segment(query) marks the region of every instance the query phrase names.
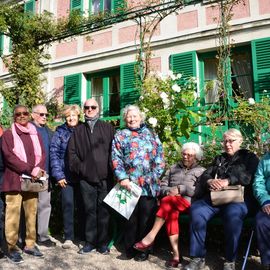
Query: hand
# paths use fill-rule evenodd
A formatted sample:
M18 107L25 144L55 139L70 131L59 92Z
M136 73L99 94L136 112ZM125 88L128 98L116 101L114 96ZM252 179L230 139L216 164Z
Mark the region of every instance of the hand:
M262 207L262 211L268 215L270 215L270 204L267 204Z
M228 186L229 184L229 183L228 179L210 179L207 181L209 186L211 190L221 190L223 188Z
M67 183L66 179L62 179L58 181L58 185L62 188L65 188L67 184Z
M129 179L125 179L120 181L120 186L128 190L129 192L131 190L130 181Z
M36 176L32 176L32 178L34 181L38 179L46 174L46 171L45 171L41 169L40 168Z
M171 187L168 191L167 196L174 196L179 195L178 189L176 185L175 187Z

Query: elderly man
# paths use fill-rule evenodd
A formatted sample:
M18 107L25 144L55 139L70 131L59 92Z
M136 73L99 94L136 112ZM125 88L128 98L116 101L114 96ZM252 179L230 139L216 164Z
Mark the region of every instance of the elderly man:
M51 240L48 234L49 221L51 212L51 202L50 204L51 196L51 190L46 190L48 191L39 192L38 197L38 203L37 224L38 244L41 246L52 247L57 244ZM46 126L48 114L47 109L45 105L40 104L36 105L32 108L32 115L33 123L42 139L45 150L46 156L46 172L49 173L49 151L51 139L53 134L51 130Z
M70 139L68 147L68 155L70 170L80 182L81 191L85 208L86 223L85 230L85 236L86 242L84 246L79 250L79 254L85 254L90 252L95 249L102 254L108 254L108 235L109 213L103 201L112 185L112 172L110 162L111 145L114 134L114 129L112 125L99 119L99 106L95 99L88 99L84 104L85 123L77 127Z

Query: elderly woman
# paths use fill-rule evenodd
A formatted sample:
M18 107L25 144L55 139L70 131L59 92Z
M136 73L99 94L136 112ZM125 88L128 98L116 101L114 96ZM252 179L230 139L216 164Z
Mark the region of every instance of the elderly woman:
M127 128L119 131L115 135L112 145L112 156L113 168L115 175L121 186L129 190L131 181L142 187L142 194L130 218L126 223L124 238L126 255L128 259L135 257L137 251L133 249L133 245L147 233L153 224L154 218L154 214L156 211L157 201L156 197L160 189L160 178L164 170L163 152L161 143L157 135L145 125L143 116L139 108L133 105L127 105L123 111L123 117L126 123ZM137 254L136 259L142 261L147 259L149 253L147 252Z
M21 189L21 178L22 174L30 175L34 181L45 174L45 151L40 137L34 125L28 121L30 116L27 106L21 105L17 105L13 111L14 122L9 130L5 131L2 137L2 150L4 162L4 170L2 190L5 194L6 203L5 222L5 235L8 247L8 259L13 263L18 264L23 262L20 249L17 246L21 208L23 206L25 215L26 233L24 252L30 255L41 257L43 255L36 246L36 221L38 194L33 192L23 192Z
M74 205L76 202L78 213L79 233L81 234L80 239L82 242L84 239L84 213L83 209L82 196L81 197L79 182L74 180L69 170L66 151L69 139L74 130L79 124L80 110L79 105L66 105L63 111L63 116L65 119L65 123L58 127L57 128L52 139L50 148L50 152L51 174L56 180L61 189L62 207L64 230L64 237L65 241L61 248L68 249L74 246L73 242L74 238Z
M270 236L270 177L269 179L270 173L270 153L267 153L260 162L258 166L253 185L254 194L260 205L261 209L256 216L256 227L258 250L259 248L261 258L261 262L265 269L270 270L270 240L269 242Z
M225 259L223 270L234 270L239 238L241 233L243 221L248 212L248 208L247 203L252 196L252 180L258 164L258 159L256 155L245 149L240 149L243 139L242 135L240 131L232 128L227 131L223 134L223 146L225 152L215 158L212 164L202 175L198 183L198 190L202 198L194 202L191 206L190 214L191 218L190 234L190 254L193 258L189 264L183 269L188 270L195 270L204 269L206 249L205 248L205 241L207 226L207 222L215 215L220 214L223 221L225 233L226 250ZM209 195L211 190L219 190L230 185L240 185L245 186L245 202L233 202L216 206L213 205Z
M202 174L205 169L198 164L202 157L203 153L200 146L196 143L190 142L184 144L182 148L182 160L178 163L172 166L161 180L161 195L164 196L161 200L159 209L156 215L156 219L153 227L149 233L139 242L134 245L134 248L140 251L148 250L153 244L156 236L165 222L166 224L166 229L169 237L173 252L173 258L165 264L168 267L178 267L180 260L178 247L179 227L179 213L185 212L190 208L191 198L194 194L195 184L199 176Z

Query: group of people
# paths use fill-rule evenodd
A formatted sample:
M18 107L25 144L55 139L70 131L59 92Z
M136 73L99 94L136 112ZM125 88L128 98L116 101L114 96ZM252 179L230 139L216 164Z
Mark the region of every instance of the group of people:
M213 160L212 165L205 169L199 164L204 152L197 143L189 142L182 146L181 159L166 171L162 145L156 133L145 125L144 115L136 105L127 105L123 111L123 118L127 127L116 131L111 124L103 121L99 118L99 106L96 100L92 98L84 102L84 122L80 121L80 108L76 105L69 105L64 108L63 113L65 123L57 127L54 134L46 125L48 113L44 104L33 107L31 115L34 121L30 121L30 112L26 106L16 105L13 115L14 119L11 129L6 130L1 138L1 148L0 171L3 175L1 191L5 196L5 236L8 248L7 257L13 263L22 263L21 249L16 245L25 226L25 245L22 252L35 256L43 256L38 247L40 244L49 247L56 245L47 234L51 209L50 200L51 189L38 193L21 191L21 175L26 174L35 180L48 173L61 189L64 236L63 249L74 247L74 208L78 209L77 222L80 227L79 240L84 241L84 245L79 249L78 254L87 254L95 250L104 255L108 254L110 214L111 209L102 201L117 181L123 189L131 190L131 181L141 187L142 192L138 202L129 220L123 220L124 250L125 259L134 258L139 261L147 260L157 235L164 224L172 247L172 258L165 263L167 267L189 270L204 270L206 250L205 246L207 222L218 213L223 220L226 248L223 270L234 270L239 240L244 219L247 215L256 216L256 230L261 260L266 269L270 269L270 245L268 240L270 235L270 153L260 161L255 154L241 147L243 140L241 132L236 129L230 129L223 134L223 142L224 152ZM182 256L179 252L179 217L183 213L190 213L190 262L187 266L182 265ZM216 206L211 202L210 191L223 189L232 185L244 185L244 201L228 203ZM24 215L25 225L20 224Z

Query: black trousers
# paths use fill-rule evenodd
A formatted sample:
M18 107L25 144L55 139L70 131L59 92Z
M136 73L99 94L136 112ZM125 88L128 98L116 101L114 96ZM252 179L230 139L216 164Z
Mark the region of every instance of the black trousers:
M151 229L153 225L155 219L155 215L157 210L157 198L142 196L139 200L129 220L125 222L124 231L124 239L125 249L126 253L133 253L133 246L136 242L141 240Z
M91 184L81 179L80 184L81 192L83 199L85 211L85 218L86 222L85 227L85 240L89 243L95 247L99 248L107 246L109 239L109 231L108 233L109 225L110 215L107 207L103 201L108 192L107 184L107 180L103 180L96 184Z

